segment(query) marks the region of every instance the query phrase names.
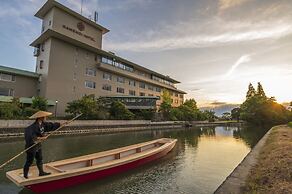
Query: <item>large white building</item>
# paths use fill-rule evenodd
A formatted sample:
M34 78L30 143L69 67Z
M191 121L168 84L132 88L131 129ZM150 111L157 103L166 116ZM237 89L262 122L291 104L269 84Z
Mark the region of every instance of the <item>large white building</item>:
M159 106L161 102L160 98L163 89L168 90L172 97L172 106L180 106L184 100L184 92L176 88L175 84L180 83L169 77L146 68L115 55L114 53L102 50L102 36L110 31L106 28L53 0L48 0L38 11L35 16L42 20L42 32L40 36L30 44L35 48L34 55L37 57L35 74L40 76L35 80L37 84L37 89L36 94L44 97L53 101L58 101L58 115L64 115L66 107L68 102L78 99L85 95L93 94L97 97L101 96L114 97L124 101L131 108L153 108L153 101L155 106Z

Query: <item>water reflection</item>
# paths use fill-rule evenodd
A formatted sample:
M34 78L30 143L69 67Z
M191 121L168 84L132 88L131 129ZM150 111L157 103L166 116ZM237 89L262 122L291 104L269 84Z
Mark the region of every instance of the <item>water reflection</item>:
M186 129L169 129L135 132L100 135L77 136L55 137L49 140L43 145L44 153L44 160L48 162L101 151L146 141L163 137L170 137L178 139L177 145L172 152L165 157L161 159L134 170L99 181L92 182L57 192L54 194L63 193L86 193L90 194L97 193L212 193L217 187L230 173L264 134L266 130L261 129L248 126L219 126L215 127L197 127ZM18 188L8 180L6 179L4 171L19 168L23 165L24 158L20 158L0 172L0 193L14 193L31 194L30 190ZM14 142L9 141L0 142L0 160L1 162L14 155L23 148L23 140L14 140Z

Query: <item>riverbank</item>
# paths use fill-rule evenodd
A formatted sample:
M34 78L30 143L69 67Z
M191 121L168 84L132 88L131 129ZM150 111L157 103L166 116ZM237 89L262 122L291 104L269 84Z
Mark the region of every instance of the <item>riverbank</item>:
M221 122L223 121L215 122L208 122L196 121L192 122L178 121L153 122L149 120L77 120L72 123L64 127L54 135L67 135L80 134L101 133L99 134L108 133L124 132L135 131L147 130L156 129L161 129L178 128L194 126L200 127L209 126L240 124L242 122L231 121ZM29 120L0 120L0 138L15 137L22 137L24 134L24 129L28 126L35 121ZM50 122L58 122L62 123L66 120L53 120Z
M274 127L268 131L265 135L243 160L216 190L214 194L242 193L292 193L292 128L284 125Z
M242 191L245 193L274 193L281 194L292 193L292 128L287 126L281 126L273 129L268 138L265 145L261 151L258 160L257 164L252 168L247 178L246 184Z

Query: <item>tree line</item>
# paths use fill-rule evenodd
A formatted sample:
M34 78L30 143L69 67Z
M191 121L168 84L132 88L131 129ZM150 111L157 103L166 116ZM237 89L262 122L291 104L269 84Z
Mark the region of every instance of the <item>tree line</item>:
M281 124L286 123L292 120L292 111L287 110L284 106L276 102L275 97L267 97L264 91L263 87L259 81L256 90L250 82L247 93L245 101L241 104L239 108L236 108L231 111L232 118L239 120L240 119L256 125L273 124Z

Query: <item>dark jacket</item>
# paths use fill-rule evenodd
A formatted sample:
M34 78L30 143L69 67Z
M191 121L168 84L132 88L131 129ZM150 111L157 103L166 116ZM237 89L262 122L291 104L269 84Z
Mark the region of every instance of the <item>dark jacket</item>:
M53 131L60 127L60 123L42 122L42 123L40 126L38 122L34 122L34 123L26 128L24 133L25 139L26 145L25 143L25 148L27 148L31 146L36 143L37 139L37 137L43 137L45 132ZM41 143L40 143L29 150L27 151L29 152L33 152L38 150L41 149Z

